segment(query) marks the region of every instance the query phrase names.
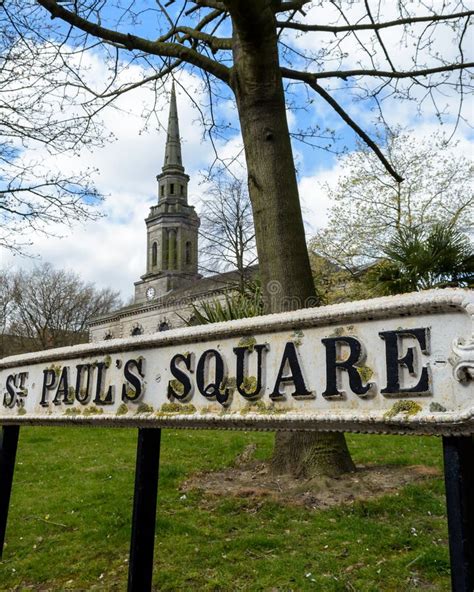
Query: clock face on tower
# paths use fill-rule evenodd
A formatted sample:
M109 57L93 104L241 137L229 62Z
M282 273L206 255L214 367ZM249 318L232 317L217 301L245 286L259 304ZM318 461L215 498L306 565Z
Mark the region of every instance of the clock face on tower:
M148 300L152 300L154 298L155 294L155 290L153 287L149 287L146 292L146 296Z

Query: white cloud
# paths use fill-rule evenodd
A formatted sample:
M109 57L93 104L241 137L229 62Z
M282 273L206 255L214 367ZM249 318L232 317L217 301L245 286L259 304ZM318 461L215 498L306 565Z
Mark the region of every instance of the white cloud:
M332 166L326 168L322 168L309 175L302 177L299 184L300 197L302 205L306 231L308 237L312 236L320 229L327 225L328 217L328 213L332 205L327 193L322 187L326 184L334 188L344 169L343 160L335 162Z

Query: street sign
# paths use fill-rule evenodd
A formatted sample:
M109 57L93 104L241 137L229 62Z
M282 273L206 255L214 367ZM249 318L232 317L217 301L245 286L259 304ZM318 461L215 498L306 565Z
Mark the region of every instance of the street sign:
M114 426L257 429L292 429L452 435L466 435L474 432L474 345L473 336L474 298L471 290L445 289L302 310L255 318L45 351L7 358L0 361L0 424L44 424Z

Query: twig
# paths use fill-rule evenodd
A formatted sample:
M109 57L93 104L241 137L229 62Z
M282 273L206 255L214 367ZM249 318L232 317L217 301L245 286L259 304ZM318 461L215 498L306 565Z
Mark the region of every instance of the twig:
M69 526L64 524L48 520L39 517L35 517L36 520L46 522L44 523L49 524L65 528L69 528Z

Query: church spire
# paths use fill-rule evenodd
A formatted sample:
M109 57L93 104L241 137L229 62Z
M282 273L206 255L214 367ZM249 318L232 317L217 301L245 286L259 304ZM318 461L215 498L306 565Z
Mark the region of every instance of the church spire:
M162 295L173 289L182 287L199 278L198 269L198 232L200 221L193 207L187 203L189 177L184 171L181 156L181 150L175 88L173 84L171 91L169 115L164 164L161 172L157 175L158 187L158 203L152 206L146 219L147 233L147 271L136 284L135 302L142 304L156 295Z
M171 92L171 96L169 116L168 122L167 137L163 170L164 172L170 169L177 169L180 171L185 171L182 165L181 150L181 146L179 130L179 125L176 101L175 87L173 81Z

